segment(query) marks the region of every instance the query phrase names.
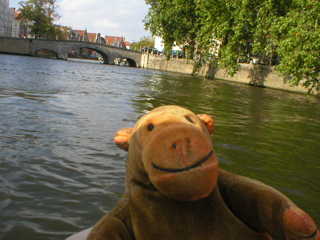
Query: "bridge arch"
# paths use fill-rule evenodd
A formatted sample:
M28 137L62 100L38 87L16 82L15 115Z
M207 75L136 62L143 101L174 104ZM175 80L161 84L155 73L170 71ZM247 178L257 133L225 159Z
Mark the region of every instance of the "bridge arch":
M137 64L135 60L131 58L127 58L127 60L129 64L130 67L137 67Z
M43 51L48 51L54 54L56 58L57 58L61 57L59 55L59 53L58 53L54 50L50 48L44 47L40 48L39 48L35 50L30 54L33 56L37 56L39 51L45 50Z
M96 52L100 54L103 59L103 63L106 64L112 64L111 60L110 59L110 58L106 52L105 54L105 52L93 47L89 46L74 46L70 48L67 51L68 54L71 50L80 49L88 49Z

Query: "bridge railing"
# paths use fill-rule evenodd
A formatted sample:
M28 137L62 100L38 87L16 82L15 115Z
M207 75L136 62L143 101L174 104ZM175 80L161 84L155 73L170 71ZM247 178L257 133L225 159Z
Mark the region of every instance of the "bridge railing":
M58 36L60 35L38 35L31 38L24 38L32 40L34 39L36 40L53 41L59 41L74 42L78 42L92 44L100 45L105 46L112 48L118 49L122 49L133 52L137 52L141 53L141 51L138 51L130 49L120 47L112 46L114 45L109 45L105 43L101 43L86 41L80 41L82 40L78 37L71 37L73 38L67 37L69 38Z

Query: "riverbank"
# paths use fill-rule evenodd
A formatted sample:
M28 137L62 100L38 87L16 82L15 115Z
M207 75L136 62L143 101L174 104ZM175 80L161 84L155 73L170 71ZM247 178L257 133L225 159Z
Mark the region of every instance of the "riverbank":
M281 77L275 70L275 66L261 65L256 65L249 63L251 64L241 64L241 70L232 77L228 75L226 71L209 65L203 65L197 75L214 79L218 79L247 84L261 87L265 87L306 94L308 90L301 86L290 86L289 79ZM144 68L169 71L190 74L194 74L194 61L190 60L173 58L168 62L164 57L151 54L144 54L138 53L138 57L127 57L125 58L131 61L131 66L140 66ZM23 55L34 55L37 51L32 51L30 44L36 40L29 39L7 38L0 38L0 53ZM39 51L45 51L44 57L55 57L63 59L67 59L67 55L59 54L51 49L50 52L45 52L50 48L47 46ZM109 63L113 64L115 56L111 57L107 54L109 59ZM311 93L315 96L320 96L320 91L314 91ZM95 47L91 49L98 51ZM67 40L63 43L69 43Z
M241 69L239 72L232 77L228 75L226 71L217 67L211 66L204 64L200 70L197 76L203 76L208 78L224 80L234 82L242 83L255 86L261 87L265 87L287 91L301 93L308 93L307 89L301 86L291 86L289 82L290 79L281 77L276 71L274 66L265 65L240 63ZM145 68L190 74L194 74L194 61L190 60L175 58L171 58L168 62L164 57L151 54L143 54L141 60L141 67ZM320 95L320 91L313 91L312 94L316 96Z

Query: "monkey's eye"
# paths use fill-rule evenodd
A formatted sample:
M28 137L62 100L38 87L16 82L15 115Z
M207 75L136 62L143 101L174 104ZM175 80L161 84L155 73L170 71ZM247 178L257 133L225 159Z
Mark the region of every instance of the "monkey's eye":
M149 131L152 131L154 128L154 124L150 123L147 127Z
M194 123L194 121L188 116L186 116L186 118L189 122Z

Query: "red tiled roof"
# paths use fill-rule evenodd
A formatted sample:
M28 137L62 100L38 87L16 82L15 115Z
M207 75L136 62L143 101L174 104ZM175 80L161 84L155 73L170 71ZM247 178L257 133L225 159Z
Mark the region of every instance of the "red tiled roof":
M107 46L108 45L113 45L116 38L117 38L118 44L120 44L123 37L110 36L106 36L105 38Z
M97 33L88 33L87 31L88 41L91 42L95 42L96 37ZM79 37L82 37L84 35L85 31L86 30L74 30L79 33Z
M83 35L85 31L83 30L76 30L74 31L78 32L80 37L83 36Z
M13 17L17 20L21 20L22 18L21 12L19 8L18 10L15 11L15 16Z
M116 37L112 36L106 36L105 38L107 46L108 45L113 45L114 42Z
M89 42L95 42L96 36L98 34L94 33L87 33L88 38Z
M119 44L120 44L123 38L124 41L124 38L122 37L110 36L106 36L105 39L107 45L113 45L115 40L117 39L118 43ZM88 33L87 31L87 34L89 42L94 42L96 38L97 34L98 33ZM85 32L85 30L74 30L79 33L79 37L83 37L83 36ZM128 46L132 45L128 42L125 42L126 47L127 46Z

